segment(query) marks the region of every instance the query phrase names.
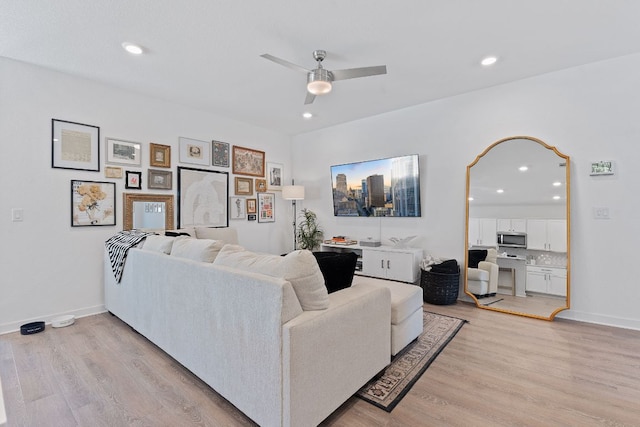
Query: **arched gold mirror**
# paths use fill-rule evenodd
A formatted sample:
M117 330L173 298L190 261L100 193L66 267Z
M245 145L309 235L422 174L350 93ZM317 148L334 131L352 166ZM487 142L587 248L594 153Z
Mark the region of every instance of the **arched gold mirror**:
M555 148L534 137L516 136L497 141L480 154L467 168L466 237L464 284L465 293L471 297L480 308L548 320L552 320L557 313L570 307L570 158Z
M174 196L163 194L145 194L123 193L124 204L123 215L124 219L123 230L139 229L140 230L165 230L174 228Z

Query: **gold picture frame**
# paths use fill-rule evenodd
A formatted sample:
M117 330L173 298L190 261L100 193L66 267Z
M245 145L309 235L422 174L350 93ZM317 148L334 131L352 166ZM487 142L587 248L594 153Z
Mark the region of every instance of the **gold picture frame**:
M251 178L235 177L235 195L249 195L247 196L253 195L253 179Z
M150 167L156 167L171 168L171 147L167 145L156 144L154 143L150 143Z
M264 177L265 173L265 152L248 148L236 146L233 146L232 153L233 164L232 171L233 174L247 175L259 177Z

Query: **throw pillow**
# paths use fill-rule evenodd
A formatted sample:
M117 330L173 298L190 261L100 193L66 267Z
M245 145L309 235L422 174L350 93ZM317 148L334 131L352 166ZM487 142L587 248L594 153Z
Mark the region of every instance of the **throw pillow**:
M487 250L472 249L468 251L468 268L478 268L478 264L480 261L484 261L487 256Z
M195 234L191 234L199 239L206 239L221 240L227 243L232 244L238 244L237 232L235 228L227 227L209 228L211 227L195 227Z
M352 252L347 253L327 252L313 252L323 276L329 294L351 286L358 257L356 253Z
M218 240L186 238L176 239L173 245L170 254L177 257L190 259L195 261L206 262L213 262L224 245L224 242Z
M430 271L434 273L447 274L454 274L459 273L459 267L457 262L454 258L443 262L439 264L433 265Z
M175 237L171 237L156 235L147 236L141 249L147 251L151 251L169 254L175 239Z
M310 251L300 250L292 252L283 257L277 255L253 253L245 250L242 246L234 245L225 245L214 261L214 265L222 265L252 272L264 274L273 277L280 277L290 282L303 310L322 310L328 308L329 304L328 292L324 284L324 279L316 260Z

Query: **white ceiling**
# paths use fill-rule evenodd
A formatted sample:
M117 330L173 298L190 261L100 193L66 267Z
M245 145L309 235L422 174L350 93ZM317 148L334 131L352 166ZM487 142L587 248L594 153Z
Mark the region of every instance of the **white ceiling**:
M640 52L640 0L548 0L526 1L500 0L402 0L393 2L377 0L319 1L295 0L107 0L2 0L0 7L0 55L211 112L226 117L292 135L544 73L629 54ZM265 52L310 69L315 66L311 52L317 48L329 51L323 65L329 70L387 64L388 75L335 82L333 91L305 108L305 75L259 57ZM139 43L148 53L136 58L120 48L123 41ZM479 66L480 59L489 54L500 56L500 61L490 69ZM302 119L301 113L308 110L316 114L312 120Z

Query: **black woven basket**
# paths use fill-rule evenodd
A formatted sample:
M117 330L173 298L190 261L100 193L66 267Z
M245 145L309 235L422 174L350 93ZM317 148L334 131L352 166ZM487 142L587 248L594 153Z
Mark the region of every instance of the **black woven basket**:
M459 279L460 273L436 273L429 271L421 270L421 286L423 290L423 301L429 303L439 305L447 305L455 303L458 297L459 289Z

